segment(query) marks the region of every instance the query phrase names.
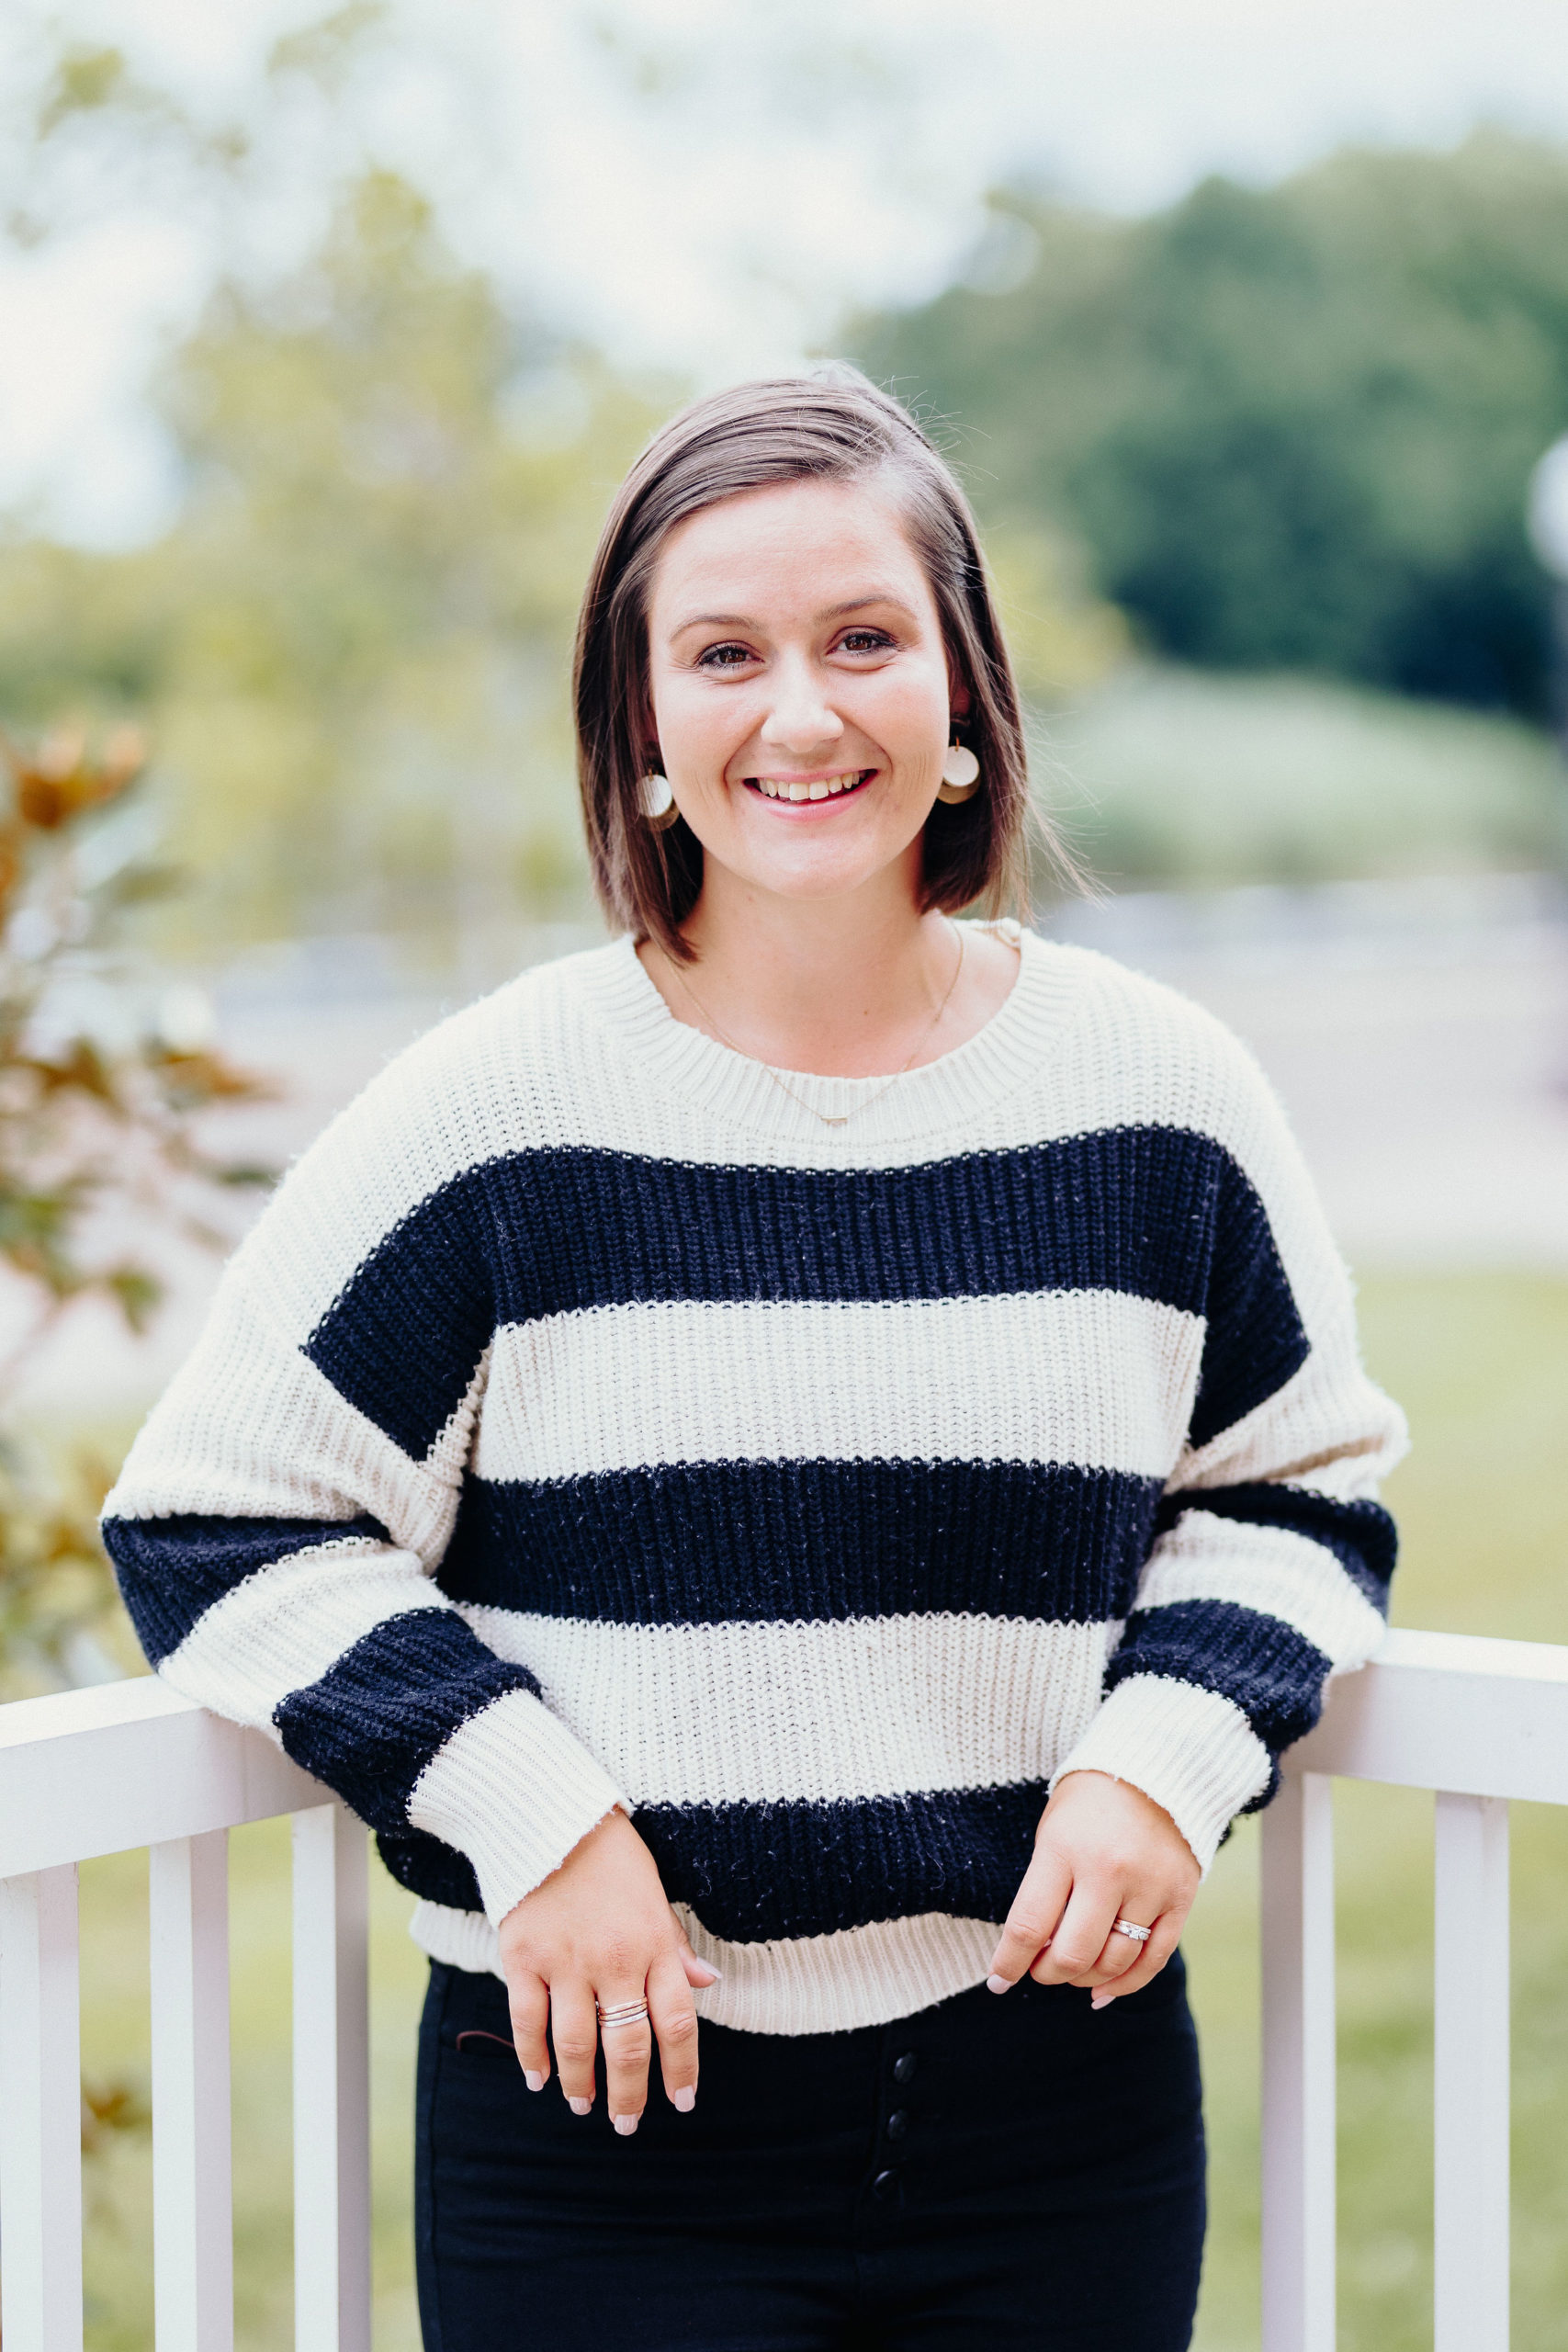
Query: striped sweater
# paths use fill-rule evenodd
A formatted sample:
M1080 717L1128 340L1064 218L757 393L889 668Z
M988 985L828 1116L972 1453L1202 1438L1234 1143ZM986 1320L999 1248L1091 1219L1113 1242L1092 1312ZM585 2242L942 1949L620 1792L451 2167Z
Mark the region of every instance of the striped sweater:
M1232 1816L1268 1799L1280 1751L1312 1725L1326 1676L1363 1662L1380 1637L1394 1540L1373 1484L1403 1447L1400 1416L1359 1370L1349 1286L1276 1103L1249 1057L1200 1009L1100 956L1025 935L1010 998L970 1042L896 1082L794 1077L795 1101L761 1067L674 1020L626 941L525 974L404 1051L301 1159L228 1268L206 1335L141 1432L106 1510L105 1534L147 1656L181 1693L268 1734L374 1827L428 1952L468 1970L498 1967L497 1924L616 1803L636 1820L696 1950L724 1973L698 2007L722 2023L778 2034L848 2028L905 2015L982 1979L1054 1778L1081 1767L1121 1776L1167 1807L1205 1867Z

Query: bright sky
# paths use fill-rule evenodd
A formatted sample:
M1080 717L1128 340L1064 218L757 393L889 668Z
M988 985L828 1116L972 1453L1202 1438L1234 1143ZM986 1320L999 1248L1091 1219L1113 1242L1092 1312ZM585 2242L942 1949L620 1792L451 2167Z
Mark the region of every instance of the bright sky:
M1021 170L1090 202L1133 211L1169 200L1209 169L1270 180L1348 140L1448 145L1487 119L1568 140L1568 10L1563 0L389 0L389 34L330 111L298 99L272 124L268 193L222 222L165 185L127 194L109 217L85 197L72 233L29 252L0 252L0 501L69 536L113 543L156 528L175 495L166 453L140 398L163 342L192 319L223 259L280 257L312 232L333 173L367 155L402 165L437 194L453 241L556 320L582 327L622 359L672 365L709 380L796 356L855 301L917 297L941 284L976 244L987 186ZM26 90L30 43L51 20L83 41L118 41L141 71L210 120L253 111L262 59L273 39L323 9L276 0L12 0L0 38L0 105Z

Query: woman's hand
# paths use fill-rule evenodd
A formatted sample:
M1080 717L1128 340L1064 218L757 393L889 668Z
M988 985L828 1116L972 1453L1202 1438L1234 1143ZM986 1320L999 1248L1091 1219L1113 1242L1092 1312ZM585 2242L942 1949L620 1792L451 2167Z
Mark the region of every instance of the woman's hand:
M670 1906L654 1860L626 1815L615 1808L570 1850L562 1865L504 1917L499 1932L516 2052L530 2088L542 2090L551 2069L546 2026L551 2028L562 2090L575 2113L588 2114L595 2092L596 2008L647 2000L649 2018L606 2028L603 2035L610 2112L617 2132L634 2132L646 2103L651 2043L657 2035L665 2092L677 2109L688 2112L694 2102L698 2076L697 2022L691 1989L717 1982L718 1972L696 1957Z
M990 1989L1004 1992L1026 1972L1043 1984L1065 1983L1093 1988L1096 2009L1150 1983L1174 1951L1201 1877L1196 1859L1170 1815L1136 1788L1096 1770L1073 1771L1058 1783L1039 1823L1033 1857L1015 1897L991 1964ZM1119 1918L1153 1929L1144 1944L1111 1929Z

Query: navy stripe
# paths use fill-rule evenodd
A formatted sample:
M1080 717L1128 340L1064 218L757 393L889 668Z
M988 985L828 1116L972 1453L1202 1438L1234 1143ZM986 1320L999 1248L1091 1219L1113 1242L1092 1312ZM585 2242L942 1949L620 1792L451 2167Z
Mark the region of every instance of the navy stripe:
M1213 1224L1203 1302L1206 1328L1198 1389L1188 1434L1193 1448L1203 1447L1279 1391L1306 1361L1309 1344L1258 1194L1235 1163L1215 1147Z
M836 1170L696 1165L599 1149L566 1148L504 1155L453 1179L407 1216L356 1271L306 1342L306 1353L344 1397L414 1458L422 1458L458 1404L496 1326L636 1301L889 1301L1106 1288L1210 1317L1195 1443L1261 1402L1304 1360L1305 1340L1260 1201L1237 1166L1213 1138L1179 1128L1113 1128L1014 1151L958 1156L915 1168Z
M1343 1501L1285 1485L1258 1482L1209 1489L1187 1489L1163 1498L1156 1515L1156 1532L1165 1532L1190 1510L1207 1512L1234 1521L1286 1529L1318 1544L1332 1554L1367 1598L1386 1616L1390 1584L1397 1555L1397 1531L1393 1518L1381 1505L1370 1500Z
M256 1572L304 1550L352 1541L390 1543L389 1532L368 1513L333 1521L175 1514L148 1519L107 1518L102 1523L103 1540L117 1571L121 1594L145 1654L153 1666L175 1650L206 1610Z
M1128 1622L1122 1642L1108 1666L1107 1690L1135 1674L1150 1674L1183 1681L1231 1700L1243 1711L1258 1737L1274 1757L1305 1735L1318 1720L1331 1661L1296 1629L1268 1614L1220 1600L1191 1600L1136 1612Z
M643 1807L633 1818L653 1854L669 1897L689 1905L710 1933L738 1942L816 1936L907 1916L915 1889L922 1909L1001 1922L1028 1866L1047 1792L1043 1781L1000 1787L840 1802Z
M451 1611L423 1609L390 1617L343 1654L319 1680L288 1695L275 1712L274 1722L288 1757L333 1789L360 1817L379 1832L407 1833L407 1801L421 1773L460 1724L510 1690L539 1692L539 1684L525 1668L502 1662Z
M455 1532L438 1575L442 1589L455 1600L550 1615L629 1623L810 1621L919 1611L972 1611L1056 1622L1094 1623L1127 1615L1150 1544L1160 1480L1057 1464L860 1461L687 1464L538 1483L466 1479Z
M378 1850L394 1882L420 1898L460 1910L483 1911L483 1902L476 1873L467 1856L429 1833L406 1827L400 1830L380 1830L377 1835Z

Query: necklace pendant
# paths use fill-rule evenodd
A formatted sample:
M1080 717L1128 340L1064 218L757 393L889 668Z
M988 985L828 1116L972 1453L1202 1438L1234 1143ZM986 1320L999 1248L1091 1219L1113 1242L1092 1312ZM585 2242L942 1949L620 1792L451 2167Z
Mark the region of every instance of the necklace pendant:
M822 1123L829 1125L839 1126L848 1124L850 1114L818 1114Z

